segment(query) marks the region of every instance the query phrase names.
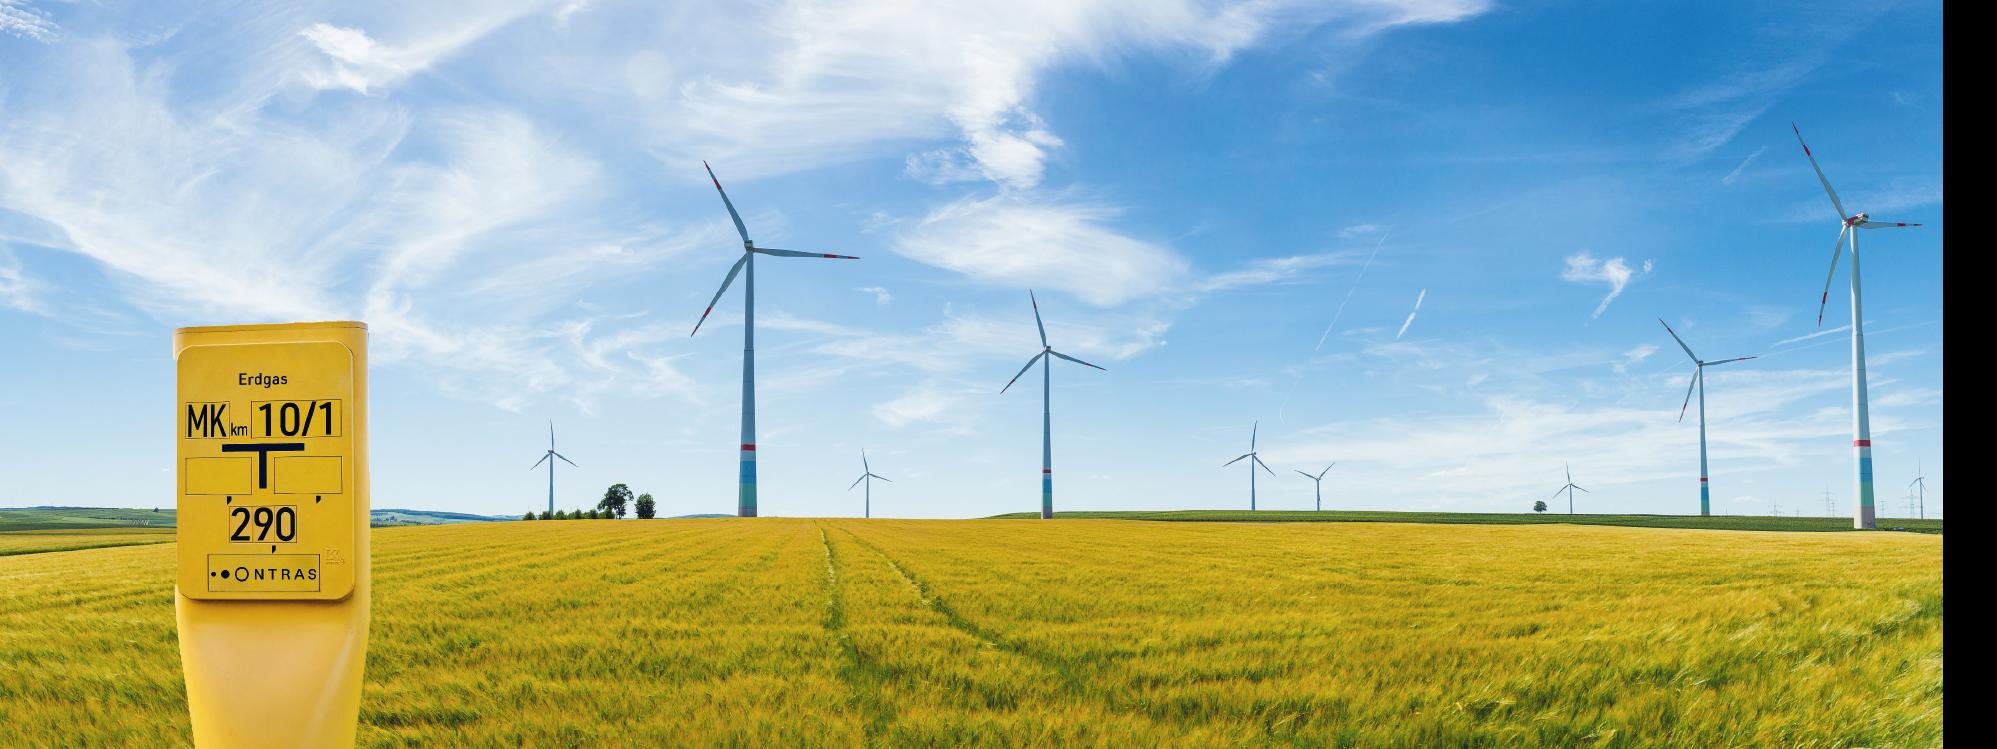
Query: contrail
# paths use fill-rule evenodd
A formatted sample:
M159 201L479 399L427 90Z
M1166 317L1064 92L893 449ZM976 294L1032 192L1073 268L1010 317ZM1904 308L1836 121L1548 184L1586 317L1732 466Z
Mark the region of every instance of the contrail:
M1341 316L1344 309L1349 302L1370 266L1386 240L1390 237L1393 230L1391 226L1382 236L1360 272L1348 293L1337 309L1332 320L1322 335L1314 349L1313 353L1320 351L1323 344Z
M1419 292L1417 300L1407 319L1396 334L1396 340L1400 339L1411 325L1414 320L1425 297L1425 288Z
M1343 312L1378 253L1392 233L1394 227L1389 227L1382 235L1348 292L1335 312L1334 316L1321 336L1313 350L1314 355L1320 351L1329 334L1335 327ZM1286 424L1286 411L1287 405L1303 375L1303 368L1299 366L1291 387L1279 407L1279 422Z

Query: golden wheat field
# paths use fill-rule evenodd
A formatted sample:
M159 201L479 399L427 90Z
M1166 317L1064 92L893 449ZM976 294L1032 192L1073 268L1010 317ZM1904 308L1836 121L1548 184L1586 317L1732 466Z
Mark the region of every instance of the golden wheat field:
M513 523L376 529L375 598L359 743L364 746L1680 746L1932 746L1942 742L1942 538L1898 533L1762 533L1568 526L1156 523L1128 521L881 521L771 519ZM171 598L172 544L0 557L0 746L171 746L188 742Z
M112 527L108 528L65 529L14 531L0 531L0 556L157 543L173 542L175 530L170 527Z

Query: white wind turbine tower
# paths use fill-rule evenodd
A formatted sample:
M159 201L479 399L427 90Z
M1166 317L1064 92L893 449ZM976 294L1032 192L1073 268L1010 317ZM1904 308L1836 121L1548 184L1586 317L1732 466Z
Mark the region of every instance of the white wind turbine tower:
M1321 481L1331 468L1336 465L1335 461L1318 474L1313 475L1298 469L1296 472L1305 477L1313 480L1316 486L1316 511L1322 512Z
M1030 289L1029 294L1042 347L1042 351L1029 360L1023 368L1001 390L1002 394L1037 362L1043 363L1043 455L1041 519L1051 519L1053 515L1051 459L1051 356L1104 371L1104 368L1055 351L1048 343L1044 326L1037 308L1037 298Z
M1918 486L1919 495L1918 516L1921 520L1925 518L1925 481L1924 472L1921 467L1919 462L1917 462L1917 476L1909 485L1910 490Z
M1256 482L1256 475L1253 470L1258 464L1273 477L1275 473L1262 462L1256 449L1256 442L1259 431L1259 420L1252 426L1251 437L1251 447L1250 451L1223 465L1225 467L1245 459L1250 460L1249 471L1251 482L1251 511L1257 511Z
M550 437L549 446L540 460L530 467L530 471L538 467L544 462L548 463L548 499L547 512L551 514L554 512L554 484L555 464L553 460L557 458L573 466L578 467L569 459L557 452L555 448L555 440L554 429L551 419L549 423Z
M758 515L754 380L754 309L755 297L753 257L757 254L774 256L834 259L858 259L857 257L823 253L814 253L759 247L754 245L741 218L707 164L703 162L743 242L743 254L730 270L690 335L696 334L718 301L738 274L745 270L744 335L739 481L738 492L738 516L754 517Z
M1592 493L1587 490L1573 483L1571 473L1571 467L1564 463L1567 478L1565 484L1558 490L1554 493L1553 497L1558 498L1562 492L1566 492L1568 499L1570 515L1574 514L1573 491L1577 490L1587 493Z
M871 479L878 479L891 482L891 479L871 473L864 449L862 451L863 465L863 474L849 487L849 491L864 482L866 485L865 492L864 518L871 518Z
M1820 303L1819 326L1827 303L1829 290L1848 235L1852 257L1850 275L1852 352L1853 366L1853 410L1855 473L1856 481L1854 523L1856 529L1876 529L1871 449L1862 321L1862 303L1858 230L1918 226L1910 223L1875 221L1863 212L1847 215L1839 199L1800 134L1800 130L1792 122L1792 129L1837 212L1841 226Z
M1701 516L1710 516L1710 501L1703 377L1703 367L1753 359L1757 357L1749 356L1707 362L1698 358L1681 338L1677 336L1667 323L1660 319L1661 324L1695 364L1695 371L1689 385L1679 418L1681 424L1695 388L1698 394L1701 407L1699 414L1699 483Z

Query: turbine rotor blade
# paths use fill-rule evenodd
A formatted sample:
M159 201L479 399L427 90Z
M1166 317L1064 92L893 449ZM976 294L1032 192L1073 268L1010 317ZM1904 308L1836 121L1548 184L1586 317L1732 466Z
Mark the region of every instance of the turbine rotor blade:
M1107 371L1104 368L1068 355L1050 349L1047 351L1056 357L1103 371Z
M1045 351L1032 357L1014 378L1008 382L1006 386L1001 389L1002 394L1023 375L1036 363L1045 356L1046 352Z
M745 244L750 245L751 241L741 218L718 181L709 165L703 160L703 166L708 172L713 183L721 197L734 225Z
M1821 328L1824 311L1827 305L1828 292L1835 277L1835 272L1845 245L1846 234L1851 231L1850 226L1846 225L1841 229L1835 245L1830 267L1822 294L1820 298L1820 307L1818 319L1818 324Z
M548 461L552 452L546 453L534 464L528 469L531 471L539 467L543 463Z
M1257 455L1253 459L1253 463L1260 466L1273 477L1275 475L1272 469L1269 468Z
M1800 130L1792 121L1792 128L1795 132L1797 138L1827 194L1832 201L1840 221L1846 220L1847 216L1836 193L1814 158L1814 154L1810 150L1800 134Z
M1049 346L1043 323L1037 307L1037 298L1031 290L1029 290L1030 301L1032 306L1040 339L1044 348Z
M877 475L869 474L873 476L873 478L879 479L885 481L892 482L892 479Z
M1681 412L1677 420L1681 423L1689 406L1689 401L1700 379L1702 372L1702 367L1695 365L1695 373L1688 383L1688 388L1684 402L1681 406Z
M1557 490L1552 496L1554 498L1558 498L1561 494L1567 490L1568 486L1564 485L1564 486Z
M1319 479L1319 476L1314 476L1305 472L1301 470L1296 470L1294 471L1305 477L1311 479L1315 481Z
M1743 356L1716 361L1703 363L1703 366L1713 366L1728 363L1755 359L1759 356Z
M1228 462L1223 464L1223 468L1231 465L1244 459L1250 458L1254 453L1247 453L1249 454L1244 454Z
M568 463L573 466L578 467L574 462L562 455L558 453L553 453L551 450L551 454L565 462L569 462Z
M857 257L826 253L814 253L758 247L752 247L751 252L774 256L785 257L797 257L831 259L861 259Z
M1253 423L1251 434L1251 451L1255 449L1257 437L1259 433L1259 420Z
M1659 321L1671 336L1685 352L1695 363L1699 361L1698 357L1690 350L1688 345L1679 338L1671 327L1660 318Z
M1592 493L1584 488L1574 484L1573 488L1577 490L1581 491L1585 493Z
M864 471L870 473L870 466L868 462L864 448L863 448L862 452L863 460L863 467Z
M863 474L863 475L855 480L849 487L849 491L853 488L857 487L861 482L867 478L867 475Z
M1901 228L1906 227L1918 227L1922 225L1918 223L1911 223L1873 220L1869 218L1866 222L1857 225L1858 228L1867 229Z
M1322 471L1318 474L1318 478L1321 479L1329 470L1337 464L1334 462L1330 465L1329 465Z
M745 253L734 265L725 277L723 282L712 299L691 333L690 337L697 333L719 299L737 276L745 264L749 261L750 255Z

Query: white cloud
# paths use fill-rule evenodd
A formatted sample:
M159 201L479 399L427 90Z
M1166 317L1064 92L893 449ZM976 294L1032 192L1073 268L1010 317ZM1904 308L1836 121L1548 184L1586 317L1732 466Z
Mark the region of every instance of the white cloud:
M550 3L531 0L527 2L480 2L439 14L420 7L384 11L369 20L393 35L394 43L382 43L365 28L343 26L318 21L298 34L325 56L300 72L305 83L319 89L350 89L362 94L377 94L487 36L494 31L527 14L545 9ZM563 22L581 6L571 1L555 11L559 22Z
M683 42L688 58L704 61L703 69L684 74L677 95L658 101L651 118L659 150L673 152L676 163L709 152L749 176L814 167L881 152L892 143L955 136L957 145L923 155L921 172L961 180L970 170L1008 189L1032 189L1043 180L1046 160L1063 143L1032 107L1036 88L1045 71L1065 64L1107 64L1127 55L1192 50L1212 66L1266 39L1335 23L1352 36L1371 34L1399 25L1456 21L1483 11L1483 0L1370 0L1336 3L1273 1L1218 7L1194 0L990 0L941 4L909 0L863 3L792 3L760 18L729 15L706 20L739 32L722 43ZM749 6L710 9L722 15Z
M1641 344L1622 353L1620 360L1612 364L1613 370L1619 374L1627 373L1630 367L1640 364L1658 351L1660 347L1650 344Z
M1058 289L1097 306L1113 306L1156 294L1177 282L1187 271L1186 261L1165 248L1118 234L1103 225L1116 211L1098 206L1041 202L1017 196L1000 196L982 200L966 199L939 208L895 237L895 250L908 258L960 273L983 282L1017 288Z
M887 426L898 429L915 424L939 424L961 428L967 419L964 391L946 390L934 382L925 382L893 399L875 405L872 410L874 416Z
M1187 287L1188 263L1168 247L1118 232L1115 208L1042 187L1064 141L1035 106L1035 88L1060 66L1108 66L1134 55L1170 55L1196 69L1222 65L1236 52L1329 26L1341 43L1397 25L1449 21L1481 12L1486 3L1371 0L1323 5L1283 1L1221 7L1194 0L933 4L904 0L860 4L696 5L623 14L575 0L339 7L316 15L219 15L209 35L126 35L75 41L8 88L0 124L0 207L50 226L51 246L95 260L136 309L178 322L367 318L381 362L412 361L437 371L444 390L514 408L562 392L594 397L583 380L695 398L673 379L674 352L640 320L573 303L578 289L654 268L728 227L712 221L690 228L654 224L655 201L633 199L622 160L636 152L684 166L706 155L746 179L910 152L908 175L935 184L983 182L991 192L937 206L921 219L877 224L906 256L989 283L1061 291L1101 308ZM1065 351L1116 359L1162 345L1169 322L1133 312L1108 323L1064 320ZM0 0L13 33L54 33L44 14L17 0ZM28 280L7 278L8 304L36 298ZM833 336L823 347L859 347L867 335ZM963 317L942 325L960 332L985 318ZM736 34L687 35L684 28L729 28ZM578 117L527 115L551 109Z
M887 306L891 304L893 297L889 290L883 287L875 286L870 286L857 289L860 292L873 295L877 306Z
M1590 316L1598 319L1613 300L1622 293L1631 280L1637 276L1649 273L1653 268L1653 261L1645 260L1640 272L1630 268L1622 257L1611 258L1605 261L1595 258L1591 252L1584 250L1566 258L1566 266L1561 275L1562 279L1570 282L1587 284L1602 283L1609 286L1609 291Z
M1337 233L1340 238L1350 238L1380 231L1382 227L1378 225L1369 223L1346 226Z
M1195 285L1198 290L1208 292L1229 290L1292 280L1310 270L1337 265L1357 264L1356 252L1330 252L1277 258L1265 258L1252 261L1243 268L1214 275Z
M1594 491L1598 500L1617 496L1620 485L1692 477L1697 447L1697 430L1674 420L1683 383L1660 376L1635 385L1650 394L1657 407L1576 404L1571 391L1543 398L1515 394L1482 398L1479 407L1467 413L1411 414L1321 425L1266 450L1271 462L1301 463L1332 455L1351 468L1351 493L1395 495L1405 490L1392 484L1403 476L1423 476L1421 506L1490 509L1541 498L1561 484L1561 460L1572 460L1577 482ZM1849 434L1848 416L1835 408L1798 418L1794 406L1807 398L1834 397L1848 386L1848 375L1833 370L1743 370L1709 374L1708 411L1724 419L1724 427L1710 431L1711 452L1736 473L1804 464L1821 454L1821 446Z
M48 18L47 14L32 7L24 0L0 0L0 31L19 37L46 43L54 42L59 28Z

